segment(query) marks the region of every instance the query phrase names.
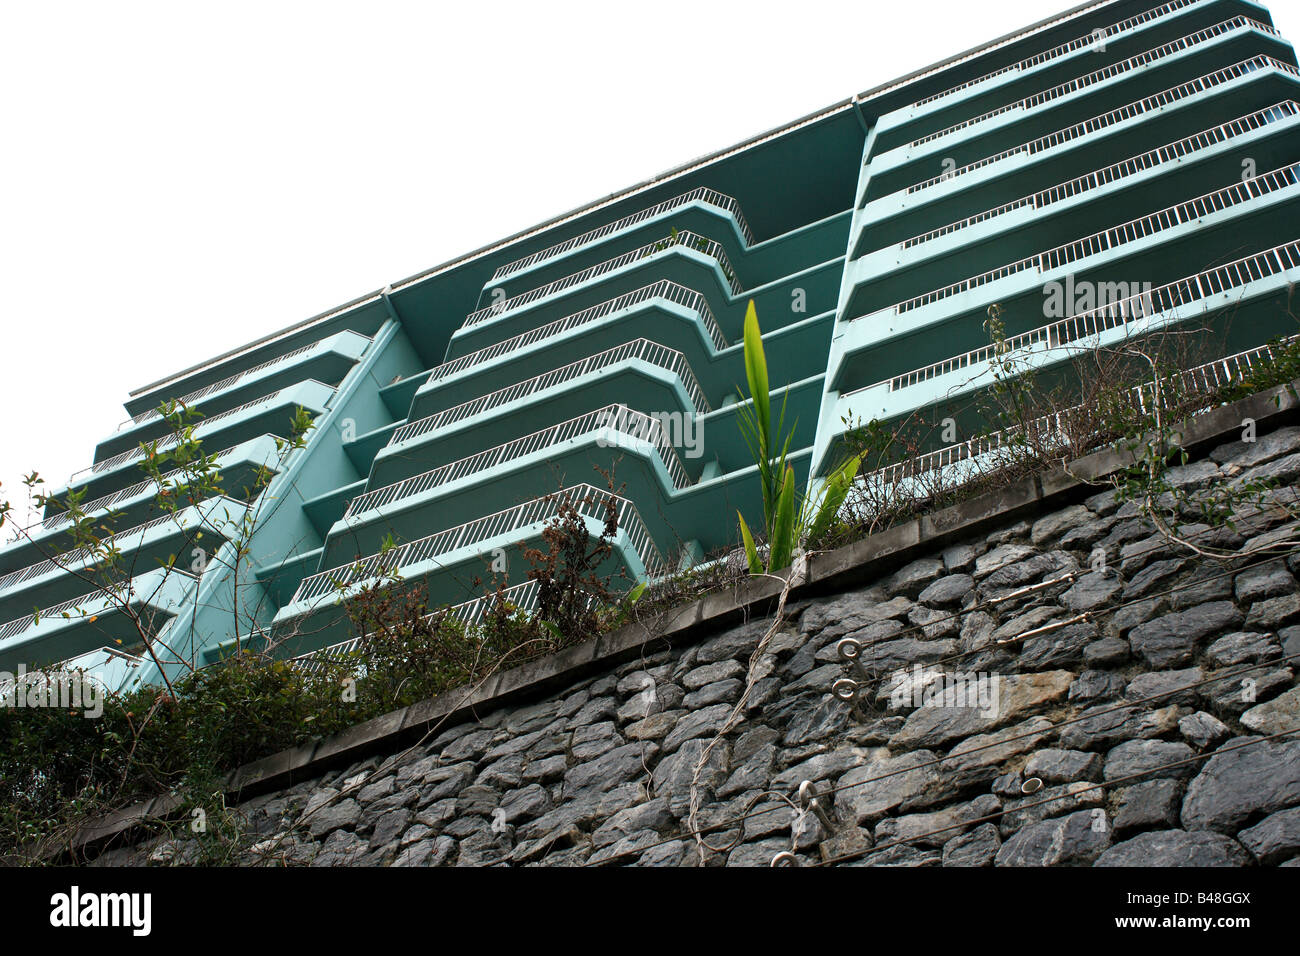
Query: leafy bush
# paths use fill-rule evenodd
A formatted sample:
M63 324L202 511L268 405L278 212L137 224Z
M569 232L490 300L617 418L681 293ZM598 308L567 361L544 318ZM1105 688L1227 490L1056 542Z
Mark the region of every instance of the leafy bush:
M357 639L353 651L299 665L244 648L220 663L200 669L171 684L109 695L99 719L48 708L0 708L0 852L19 854L49 837L60 843L91 816L171 791L215 813L221 810L220 777L238 766L317 737L337 733L367 719L462 686L471 686L499 668L512 667L581 641L622 623L639 590L623 595L600 570L619 528L613 494L575 502L560 497L539 549L522 548L539 595L536 611L527 614L507 601L500 585L486 595L487 610L477 625L466 628L443 608L430 610L425 586L392 578L362 589L345 605ZM577 506L584 504L606 509L601 534L592 535Z

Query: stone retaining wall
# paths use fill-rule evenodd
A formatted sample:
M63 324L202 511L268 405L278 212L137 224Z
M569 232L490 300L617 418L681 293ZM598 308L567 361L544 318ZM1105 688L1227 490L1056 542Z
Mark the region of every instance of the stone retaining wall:
M742 622L688 643L648 642L635 658L541 696L447 726L398 760L404 745L243 802L247 863L331 865L699 865L700 851L688 827L693 772L708 749L697 795L707 865L769 865L778 854L798 864L990 866L1071 865L1300 865L1300 740L1284 734L1300 724L1300 693L1293 664L1300 653L1300 556L1209 560L1171 543L1107 491L1027 521L1013 521L921 556L862 588L795 602L750 672L750 661L772 618ZM1281 488L1238 514L1233 528L1185 527L1201 546L1237 551L1300 537L1288 510L1300 472L1300 427L1283 427L1251 443L1231 442L1172 472L1175 483L1193 489L1219 479L1272 478ZM182 863L194 856L184 840L105 851L96 863ZM824 792L816 811L796 810L803 781ZM846 679L859 686L853 701L834 696L832 686ZM710 749L749 684L743 712Z

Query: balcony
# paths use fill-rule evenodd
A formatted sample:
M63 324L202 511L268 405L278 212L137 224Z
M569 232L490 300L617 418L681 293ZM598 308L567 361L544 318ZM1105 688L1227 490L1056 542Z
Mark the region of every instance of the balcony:
M950 172L916 182L906 187L906 193L910 195L961 179L977 171L1016 156L1032 157L1098 132L1110 129L1144 114L1148 114L1269 67L1294 76L1300 75L1294 66L1261 54L1203 76L1050 133L955 168Z
M138 524L148 520L157 507L158 484L152 479L146 479L120 490L82 503L81 510L87 517L98 518L114 513L118 525ZM275 467L277 459L276 436L265 435L215 453L216 465L221 471L224 485L231 489L251 488L258 467ZM24 560L23 556L39 546L46 549L59 546L56 541L71 528L71 515L64 511L49 514L39 522L24 529L22 537L0 549L0 573L13 569L18 561L27 564L36 558ZM163 473L163 480L183 480L181 470Z
M452 357L474 351L574 312L604 303L618 290L605 285L617 279L628 290L661 279L668 279L688 288L716 288L732 296L740 296L743 288L721 244L688 231L682 231L577 272L470 313L460 328L454 333L448 355Z
M994 360L1043 367L1067 360L1083 351L1104 347L1178 323L1206 317L1231 304L1236 323L1255 339L1284 332L1286 287L1300 278L1300 241L1292 241L1191 276L1007 338L1000 353L992 343L840 395L835 419L858 416L888 421L907 411L987 387L994 378Z
M668 280L661 280L644 287L451 360L434 368L422 388L430 389L466 372L542 343L550 343L575 330L587 328L610 318L646 305L669 303L680 306L696 314L700 327L716 351L722 351L728 344L704 296Z
M1286 100L1141 154L992 208L910 237L897 244L897 249L906 250L957 234L971 227L986 223L1020 210L1042 210L1066 200L1098 190L1153 169L1169 166L1226 142L1242 139L1273 124L1300 116L1300 102ZM864 233L858 255L863 254L868 235Z
M1023 73L1045 64L1079 51L1095 49L1102 41L1109 43L1111 39L1140 27L1156 19L1161 18L1194 5L1199 0L1171 0L1160 6L1118 22L1100 30L1074 39L931 95L915 101L909 109L914 113L1008 74Z
M1282 85L1293 95L1294 84L1282 78L1287 74L1250 71L1255 76L1234 83L1232 98L1223 98L1210 108L1204 103L1192 123L1193 116L1172 113L1164 119L1174 137L1116 163L1106 151L1090 151L1105 163L1085 166L1086 157L1061 153L1056 163L1022 161L1016 176L994 176L995 168L976 176L956 192L940 191L930 200L915 204L888 197L870 205L854 240L854 258L891 247L902 239L909 248L949 236L992 219L1004 233L1038 216L1028 201L1058 203L1092 189L1104 197L1125 186L1106 188L1126 180L1147 180L1178 173L1184 165L1211 161L1239 143L1263 154L1249 153L1267 167L1296 158L1286 145L1295 122L1294 103L1288 95L1280 100L1271 95ZM1205 121L1218 119L1212 114L1233 109L1221 124L1205 127ZM1191 105L1181 102L1177 110L1189 111ZM961 241L971 242L977 237L956 236ZM1134 144L1128 141L1122 148L1131 150ZM1063 181L1062 172L1072 177Z
M556 514L555 502L540 498L493 513L399 546L386 554L375 554L343 567L320 572L303 580L292 598L293 605L318 600L378 579L390 571L405 571L460 550L478 546L543 524ZM645 572L650 575L662 571L662 560L634 505L628 500L615 496L620 530L625 533ZM587 484L579 484L556 493L579 499L588 495L606 497L608 492ZM582 505L578 508L589 518L604 522L603 508Z
M111 693L119 693L130 689L138 679L143 658L123 652L115 648L104 646L42 668L46 674L79 673L88 681ZM0 695L4 695L17 681L11 680L0 683Z
M1259 57L1127 108L1076 126L1009 153L984 158L930 181L933 185L914 193L897 193L870 202L858 217L854 238L855 268L867 268L867 259L883 273L912 269L919 261L893 245L913 237L934 247L917 250L926 258L959 251L986 255L993 247L1015 247L1030 231L1048 235L1065 212L1097 229L1105 221L1094 218L1094 207L1110 206L1132 215L1131 208L1162 199L1166 202L1225 183L1227 172L1212 165L1228 163L1240 173L1240 159L1226 155L1239 144L1265 169L1295 161L1295 114L1291 105L1270 113L1281 102L1294 100L1299 72L1288 64ZM1026 202L1029 196L1064 203L1046 217ZM1084 185L1096 191L1092 201L1072 200ZM1234 135L1222 142L1196 142L1199 131L1214 141L1226 131ZM1234 123L1254 114L1253 129L1232 128ZM1115 163L1116 155L1130 157L1128 169ZM1117 196L1120 190L1128 190L1127 209ZM1096 174L1112 182L1092 183L1090 177ZM1020 246L1020 256L1034 250Z
M264 371L291 361L316 347L317 343L312 343L279 356L202 388L190 392L173 400L181 405L192 407L204 398L215 393L223 391ZM161 413L155 408L133 416L120 424L116 430L120 431L130 427L161 419Z
M1270 229L1288 232L1293 214L1277 207L1293 201L1300 192L1300 166L1291 164L1191 199L925 293L911 297L865 315L853 315L881 297L882 291L897 290L910 277L913 288L923 276L938 273L917 270L902 278L871 275L870 263L863 261L852 270L857 280L845 314L853 322L870 321L874 328L888 328L890 335L906 334L903 324L913 328L945 320L984 305L993 296L1005 305L1032 285L1036 288L1089 264L1104 261L1107 268L1159 280L1161 269L1180 269L1181 262L1165 262L1166 250L1181 237L1194 235L1198 243L1214 249L1213 235L1219 230L1239 227L1243 216L1251 217L1254 232L1268 241ZM902 323L894 320L916 310L927 310L925 317ZM971 250L968 259L995 255L997 250ZM1006 281L1019 274L1026 278L1017 284ZM978 297L972 294L986 287L997 286Z
M449 515L473 515L485 501L516 500L544 495L555 486L555 474L589 475L594 463L608 467L613 459L620 458L619 481L628 485L625 494L639 501L663 500L694 483L663 420L619 404L610 405L363 494L352 500L339 524L333 527L324 560L332 563L338 551L377 547L392 521L404 528L428 528ZM441 458L441 446L433 446L432 457Z
M906 493L924 494L923 488L934 485L933 477L946 488L997 469L1022 447L1025 429L1013 428L996 431L863 473L857 480L860 484L880 490L897 489ZM1211 396L1224 387L1247 380L1256 365L1275 357L1275 348L1270 345L1261 345L1178 372L1175 383L1166 381L1165 389L1176 383L1179 394ZM1069 420L1088 410L1082 405L1075 405L1029 421L1027 428L1038 440L1068 450ZM1149 381L1129 388L1127 394L1131 405L1145 412L1153 405L1155 382Z
M294 635L305 625L316 639L343 638L348 626L340 605L364 587L396 572L406 581L423 580L428 585L430 606L462 600L469 580L485 573L484 557L496 549L513 550L519 542L538 540L545 526L557 513L556 499L566 496L575 506L593 536L600 536L605 523L605 509L599 504L610 496L609 492L581 482L545 498L532 500L395 547L386 553L375 553L346 565L321 571L304 578L290 601L279 610L273 626L276 634ZM613 571L622 568L635 579L649 579L664 573L665 562L632 501L613 495L618 527L613 556L604 570ZM594 505L581 501L589 496L595 499Z
M168 399L200 390L211 384L228 379L249 368L269 362L284 354L343 332L373 338L392 319L382 293L375 292L274 332L188 368L180 370L132 391L125 405L129 416L140 415L155 409Z
M908 156L915 151L944 138L960 133L965 136L975 132L974 128L989 121L1015 113L1026 114L1032 111L1042 112L1043 107L1126 75L1145 71L1153 65L1205 43L1238 31L1252 30L1281 39L1271 26L1244 16L1237 16L1131 57L966 119L945 128L914 139L903 148ZM893 150L876 154L888 156Z
M199 420L194 429L194 437L206 441L216 438L228 446L244 442L265 434L274 434L284 430L290 422L296 408L301 407L315 415L324 412L335 391L331 386L311 379L279 390L215 415ZM94 498L106 495L132 484L127 466L139 464L145 458L142 448L136 447L97 462L75 473L59 494L65 493L69 488L86 486ZM160 451L174 446L177 440L173 436L159 440L155 447Z
M72 560L76 554L70 534L71 520L66 512L48 515L42 522L23 530L23 536L0 550L0 579L12 584L21 574L36 574L32 569L48 569L51 553L62 551L57 560L62 563ZM156 519L168 517L157 505L158 486L151 478L109 495L84 503L82 509L91 521L96 533L102 536L104 519L112 511L119 538L143 527L150 527ZM277 457L272 435L263 437L217 454L225 485L232 489L251 488L255 469L264 464L273 466Z
M202 388L190 392L175 400L179 405L201 411L205 416L212 417L245 403L251 397L257 397L310 379L335 388L361 357L372 341L369 337L348 330L299 348ZM156 407L138 414L119 425L117 433L100 444L96 456L112 456L150 439L165 435L169 428Z
M122 530L105 539L98 549L78 548L54 555L0 576L0 615L13 614L47 602L51 605L67 601L83 591L87 584L86 576L95 573L97 556L108 546L120 551L130 567L155 567L155 559L165 560L183 545L197 547L195 535L200 532L205 536L203 548L211 554L235 532L247 506L242 502L219 496L175 512L164 514L142 524ZM189 554L179 555L178 564L188 565Z
M435 428L444 427L550 388L575 381L591 373L630 359L643 361L679 375L696 409L706 411L711 407L692 370L681 353L644 338L639 338L561 367L554 369L405 425L396 431L390 444L398 444L427 433Z
M612 429L643 435L658 452L676 488L687 487L691 482L674 448L663 433L659 420L622 405L611 405L533 433L516 440L442 466L418 476L371 491L352 500L344 517L351 518L363 512L384 507L402 499L530 455L538 451L549 449L580 436Z
M362 643L361 638L355 637L292 658L290 663L306 673L320 674L327 673L329 665L348 662L348 656L361 649ZM456 605L448 606L425 615L424 620L431 621L439 617L456 621L468 629L481 623L485 614L492 608L492 602L485 598L476 598ZM521 610L528 611L535 607L538 587L536 581L528 581L503 590L501 600Z
M105 646L128 649L139 648L145 636L156 636L187 601L192 601L197 577L184 570L155 568L130 579L84 593L0 624L0 670L12 670L19 663L37 667L88 653ZM125 613L123 607L130 607L134 615Z
M371 481L387 483L410 475L409 462L434 431L452 454L465 455L518 437L528 426L565 419L617 401L633 407L704 412L711 409L708 400L685 355L642 337L596 354L440 410L399 427L374 462ZM424 407L435 406L447 395L433 393Z
M707 206L732 218L746 246L754 245L754 238L738 203L732 198L707 187L700 187L612 222L499 267L493 274L490 285L496 285L534 269L540 265L568 255L578 250L587 248L621 232L691 206Z

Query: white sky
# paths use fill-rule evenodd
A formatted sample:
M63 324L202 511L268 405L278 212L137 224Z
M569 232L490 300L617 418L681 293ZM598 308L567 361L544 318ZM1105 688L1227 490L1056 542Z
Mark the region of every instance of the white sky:
M36 467L55 485L91 461L92 446L126 417L121 405L129 390L577 206L1062 10L1071 0L877 2L658 0L654 2L367 3L40 3L0 0L0 317L4 347L0 373L0 498L21 499L20 475ZM1300 38L1300 0L1275 0L1269 5L1284 36Z

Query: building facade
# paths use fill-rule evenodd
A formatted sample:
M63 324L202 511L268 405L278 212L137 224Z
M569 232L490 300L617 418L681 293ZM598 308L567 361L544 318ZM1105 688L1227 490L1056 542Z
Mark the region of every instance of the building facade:
M994 377L994 358L1050 375L1083 353L1175 329L1196 329L1202 353L1227 375L1269 339L1296 331L1289 287L1300 278L1300 81L1293 49L1273 28L1266 7L1248 0L1112 0L1090 3L841 103L136 390L125 404L128 418L57 495L84 488L83 509L115 515L113 544L131 557L112 597L87 584L87 558L70 549L67 517L52 510L0 554L0 671L70 661L116 686L160 678L125 602L148 621L150 644L174 672L217 661L253 636L270 636L292 658L349 638L341 601L384 572L427 583L431 604L450 604L467 621L481 610L479 580L497 577L525 607L530 593L517 543L536 542L562 488L576 501L604 489L612 467L619 492L615 567L642 580L710 559L737 544L736 509L761 528L758 474L737 422L746 390L741 327L751 299L762 326L775 408L784 404L798 479L814 483L835 464L847 428L873 419L893 427L922 413L956 420ZM224 474L223 490L172 514L156 510L156 487L140 472L141 443L172 440L158 406L174 398L203 413L195 433ZM951 436L928 436L919 467L940 467L979 451ZM299 408L314 417L303 447L286 452L280 442ZM996 355L985 321L994 305L1007 335ZM578 504L596 534L605 522L602 508ZM261 492L248 492L260 467L274 474Z

